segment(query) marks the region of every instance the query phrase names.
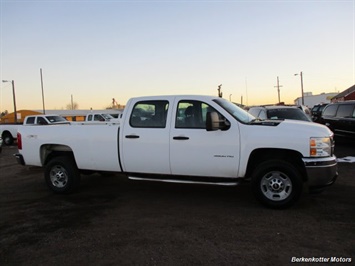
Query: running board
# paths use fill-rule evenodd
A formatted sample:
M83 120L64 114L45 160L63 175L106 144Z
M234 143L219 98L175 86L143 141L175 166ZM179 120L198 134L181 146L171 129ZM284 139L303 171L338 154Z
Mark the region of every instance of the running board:
M140 181L149 181L164 182L171 183L190 184L199 184L210 185L229 186L236 186L240 184L240 182L236 181L220 181L216 182L196 181L189 180L169 179L164 179L150 178L146 178L129 176L127 177L131 180Z

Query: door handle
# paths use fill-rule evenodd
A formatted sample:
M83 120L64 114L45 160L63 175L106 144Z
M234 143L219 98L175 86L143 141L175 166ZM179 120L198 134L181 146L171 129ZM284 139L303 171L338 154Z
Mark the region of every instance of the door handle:
M140 137L137 135L126 135L125 138L132 139L137 139Z
M188 137L180 136L176 136L172 138L175 140L187 140L190 138Z

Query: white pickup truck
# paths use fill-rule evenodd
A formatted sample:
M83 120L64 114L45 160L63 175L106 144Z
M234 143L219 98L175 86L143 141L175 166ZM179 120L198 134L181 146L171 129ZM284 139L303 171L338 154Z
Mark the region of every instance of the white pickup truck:
M13 143L16 138L17 134L17 131L18 127L22 124L17 124L11 123L13 124L0 124L0 135L2 138L5 145L9 145L13 144Z
M25 117L23 124L0 124L0 135L3 139L3 140L6 145L12 145L15 139L16 141L18 128L21 125L47 125L63 123L70 123L66 119L60 116L56 115L48 115L42 114L44 115L30 115Z
M286 120L258 120L232 103L221 98L210 96L158 96L133 98L129 100L124 111L121 124L110 123L103 125L88 124L78 125L56 125L47 127L21 126L18 131L18 147L19 153L15 155L20 164L44 167L45 180L50 189L57 193L69 193L78 186L81 171L124 172L130 179L140 180L223 185L236 185L245 180L251 181L251 187L257 199L268 207L283 208L294 204L301 195L304 182L312 190L321 190L335 182L337 175L337 167L336 158L333 153L334 149L333 134L327 127L315 123Z
M104 113L88 113L85 118L85 122L95 122L93 123L100 122L118 122L121 120L118 118L116 118L111 115L112 114ZM121 114L117 114L119 118L119 116Z
M31 116L26 116L23 125L29 126L27 125L45 125L64 124L69 124L70 122L63 117L58 115L29 115Z

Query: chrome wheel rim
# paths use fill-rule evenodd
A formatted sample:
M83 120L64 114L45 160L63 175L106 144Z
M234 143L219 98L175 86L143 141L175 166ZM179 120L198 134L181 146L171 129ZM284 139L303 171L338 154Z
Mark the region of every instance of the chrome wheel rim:
M66 186L68 182L68 176L67 172L65 168L59 165L57 165L52 168L50 172L50 179L53 186L58 188L62 188Z
M273 171L266 174L262 177L260 185L261 189L262 192L265 197L273 201L280 201L284 200L288 198L292 192L292 184L291 180L285 173L277 171Z

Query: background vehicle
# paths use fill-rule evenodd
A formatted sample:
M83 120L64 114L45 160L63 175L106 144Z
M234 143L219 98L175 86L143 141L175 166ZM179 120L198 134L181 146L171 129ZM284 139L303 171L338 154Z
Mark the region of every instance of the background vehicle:
M299 106L295 106L304 112L310 119L312 115L311 116L311 111L307 106L303 105L297 105Z
M305 114L300 108L291 106L261 106L259 107L251 107L248 112L254 116L261 119L266 120L266 119L277 120L281 120L288 119L306 121L311 122L311 120L308 115Z
M0 124L0 136L2 137L4 145L11 145L17 137L16 135L17 133L18 126L20 126L20 124Z
M120 121L119 114L117 114L117 118L113 117L111 114L103 113L90 113L86 115L85 122L118 122Z
M3 141L0 135L0 152L1 154L2 150Z
M56 115L31 115L25 117L23 124L0 124L0 135L2 138L5 145L12 145L15 139L16 141L17 137L17 131L19 126L24 125L44 125L53 124L64 123L68 124L71 123L64 118L60 116Z
M121 123L85 123L74 126L21 126L18 131L18 153L15 158L22 164L44 167L44 175L48 187L56 193L69 193L79 185L81 171L106 172L121 172L133 180L139 180L233 186L245 180L250 180L254 194L259 201L267 206L275 208L283 208L294 204L301 196L304 183L312 190L318 190L334 183L337 176L337 167L331 130L322 125L301 121L284 120L272 121L258 121L251 115L227 100L211 96L197 96L181 95L132 98L126 105Z
M324 103L326 104L318 104L314 106L311 110L312 120L313 122L317 122L319 123L321 122L321 118L322 112L324 109L328 104L329 103Z
M26 117L23 124L26 125L40 125L59 124L63 123L65 124L69 124L70 122L68 121L63 117L56 115L32 115Z
M321 123L327 126L334 132L335 136L348 138L355 139L355 101L346 101L344 102L340 102L327 105L322 112Z

